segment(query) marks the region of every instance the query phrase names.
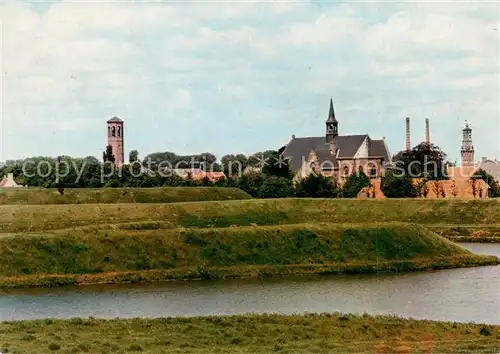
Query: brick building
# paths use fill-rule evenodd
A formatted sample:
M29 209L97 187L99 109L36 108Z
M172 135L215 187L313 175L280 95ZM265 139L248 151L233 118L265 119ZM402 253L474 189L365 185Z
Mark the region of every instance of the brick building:
M112 152L115 158L115 167L121 167L124 163L124 124L123 120L115 116L107 121L107 142L112 148Z
M385 140L373 140L368 134L356 135L339 135L339 123L335 115L332 98L331 98L328 117L326 121L326 131L324 136L314 137L292 137L281 155L288 160L296 181L306 177L313 172L333 178L338 184L343 184L349 175L356 171L361 170L372 179L380 179L384 169L391 161L390 153Z

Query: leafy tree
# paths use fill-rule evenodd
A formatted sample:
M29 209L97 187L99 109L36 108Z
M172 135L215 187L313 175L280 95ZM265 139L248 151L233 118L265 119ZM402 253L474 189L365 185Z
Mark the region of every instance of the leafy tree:
M257 167L262 168L263 166L263 161L266 161L275 156L277 152L273 150L265 150L267 151L259 152L255 153L248 157L248 166L253 167Z
M137 161L138 161L138 151L136 150L131 150L129 153L129 163L131 164Z
M385 196L389 198L413 198L418 196L418 191L414 186L411 179L407 176L396 176L392 170L388 170L382 180L381 189Z
M490 197L500 197L500 185L498 181L496 181L494 177L484 170L480 169L476 171L472 177L473 180L483 179L489 186L490 187L489 194Z
M364 187L368 187L372 184L369 178L363 171L358 171L350 175L345 183L342 188L342 196L346 198L356 198L358 194Z
M115 157L112 151L112 146L110 145L108 145L103 153L103 162L106 163L106 162L115 163Z
M262 169L262 173L268 176L274 176L286 178L291 179L292 175L289 164L288 160L283 159L282 155L278 151L274 151L269 156L265 164Z
M258 197L259 191L261 186L264 182L264 176L260 173L248 173L243 175L236 181L236 187L241 189L249 194L254 197Z
M446 175L446 155L439 146L423 142L416 146L410 151L403 151L396 154L393 158L395 174L399 177L406 175L412 178L427 178L431 180L438 180L449 179Z
M248 159L245 155L241 154L234 155L233 154L229 155L226 155L221 158L221 162L223 170L227 177L237 176L241 176L243 172L248 165Z
M321 175L311 174L309 176L303 179L296 184L296 197L321 198L334 198L339 196L340 191L336 183L330 178Z
M265 180L258 190L258 196L261 198L287 198L293 196L294 192L292 180L282 177L272 176Z

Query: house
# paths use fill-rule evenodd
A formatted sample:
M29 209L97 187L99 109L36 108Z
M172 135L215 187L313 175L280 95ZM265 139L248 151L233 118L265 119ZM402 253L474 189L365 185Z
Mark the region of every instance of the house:
M190 178L194 180L200 181L206 178L211 182L215 182L220 179L225 179L226 175L222 172L207 172L200 169L194 168L189 168L185 169L172 169L173 174L180 177L185 179Z
M339 184L343 184L349 175L357 171L362 171L371 178L380 179L384 170L391 161L391 157L385 139L377 140L371 138L368 134L354 135L339 135L339 123L335 116L332 99L331 98L328 117L326 121L326 131L324 136L314 137L297 137L293 136L282 153L283 158L288 160L296 182L314 172L332 178Z
M17 188L22 187L22 185L18 185L15 181L14 178L13 173L8 173L0 182L0 188Z

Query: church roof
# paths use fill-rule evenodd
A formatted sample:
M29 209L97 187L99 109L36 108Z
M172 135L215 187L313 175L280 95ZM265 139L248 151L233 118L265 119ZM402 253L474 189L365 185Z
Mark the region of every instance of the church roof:
M116 122L123 122L123 120L116 116L114 116L108 120L107 123Z
M307 160L310 151L314 150L319 159L324 161L328 160L337 163L335 157L330 152L330 146L326 141L325 136L321 137L313 137L293 138L288 144L283 152L283 156L289 159L291 169L294 173L302 167L303 162ZM353 158L366 138L368 138L369 147L369 156L378 157L383 157L385 162L390 162L389 153L386 148L385 144L383 140L373 140L366 135L354 135L338 136L334 138L333 142L336 143L339 159Z

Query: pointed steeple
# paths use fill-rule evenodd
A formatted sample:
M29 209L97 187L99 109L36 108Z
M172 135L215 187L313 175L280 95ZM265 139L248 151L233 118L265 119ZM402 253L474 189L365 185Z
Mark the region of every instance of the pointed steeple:
M333 106L333 101L331 97L330 101L329 114L328 118L326 122L326 141L329 143L333 141L334 138L338 136L338 122L336 119Z
M327 121L328 122L337 122L337 119L336 121L333 105L333 100L331 97L330 101L329 114Z

